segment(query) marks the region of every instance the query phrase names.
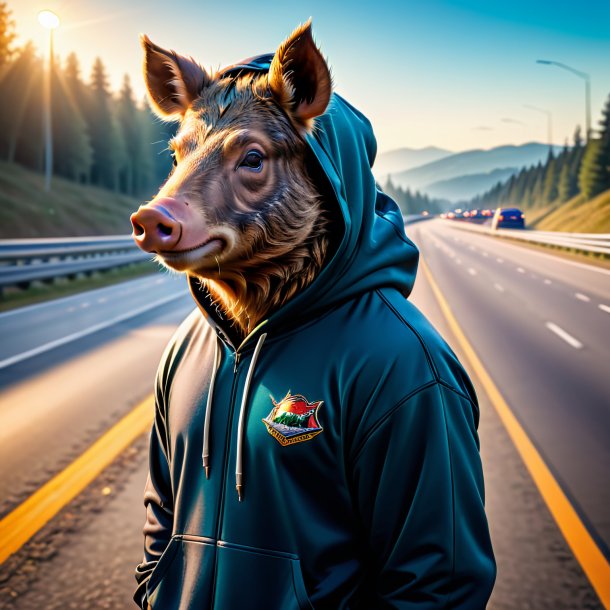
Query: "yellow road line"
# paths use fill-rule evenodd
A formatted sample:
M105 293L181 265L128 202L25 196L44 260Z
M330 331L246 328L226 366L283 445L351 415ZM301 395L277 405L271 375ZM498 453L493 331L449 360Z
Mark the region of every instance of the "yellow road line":
M444 315L452 331L471 365L481 384L502 421L559 528L605 608L610 608L610 565L601 552L542 458L507 404L461 329L449 306L424 261L420 260L421 265Z
M0 564L17 551L53 517L86 487L123 451L138 437L151 428L154 412L154 398L150 396L142 402L103 435L88 449L61 472L46 483L15 509L0 521Z

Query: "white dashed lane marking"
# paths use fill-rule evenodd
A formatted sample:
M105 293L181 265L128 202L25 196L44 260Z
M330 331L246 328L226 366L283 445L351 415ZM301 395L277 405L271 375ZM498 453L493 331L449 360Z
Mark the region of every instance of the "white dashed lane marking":
M477 271L473 268L468 268L468 272L470 275L475 276L477 273Z
M583 344L575 338L560 327L552 322L546 322L545 326L551 331L571 346L576 349L581 349L583 346Z
M497 258L496 261L501 264L504 262L502 258Z
M524 272L525 274L525 270L521 267L518 267L517 270L518 272L523 274Z
M599 304L598 307L603 311L607 313L610 313L610 306L603 304Z
M580 293L575 293L575 295L574 295L577 299L582 301L585 302L590 302L590 297L587 296L587 295Z
M552 281L549 279L545 279L544 282L544 284L548 285L552 284Z
M497 283L494 283L494 288L499 292L504 292L505 289L504 288L501 284Z

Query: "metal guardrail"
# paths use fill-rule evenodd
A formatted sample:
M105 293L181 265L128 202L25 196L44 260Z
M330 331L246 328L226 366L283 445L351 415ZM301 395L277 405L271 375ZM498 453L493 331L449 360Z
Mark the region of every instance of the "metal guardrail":
M458 228L469 231L482 233L497 237L504 237L529 242L555 246L577 250L584 252L595 253L610 255L610 234L591 234L529 230L499 229L493 230L489 227L473 224L463 221L445 220Z
M144 261L149 257L138 249L131 236L101 236L103 237L19 239L0 240L0 290L9 286L28 287L32 281L50 281L60 277L71 277L80 274L112 269Z

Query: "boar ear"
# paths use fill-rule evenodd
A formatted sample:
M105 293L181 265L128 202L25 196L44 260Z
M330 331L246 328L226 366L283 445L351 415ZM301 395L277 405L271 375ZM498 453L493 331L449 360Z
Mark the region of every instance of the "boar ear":
M144 52L143 70L147 89L153 110L162 118L168 120L175 120L181 118L194 100L199 96L203 88L209 83L210 79L205 70L191 58L184 57L172 51L165 50L152 42L146 35L142 34L140 39Z
M298 27L278 48L271 63L269 71L269 85L276 99L289 113L298 124L307 127L311 127L311 120L324 112L329 102L332 88L332 81L328 66L313 40L311 29L311 19L303 25Z

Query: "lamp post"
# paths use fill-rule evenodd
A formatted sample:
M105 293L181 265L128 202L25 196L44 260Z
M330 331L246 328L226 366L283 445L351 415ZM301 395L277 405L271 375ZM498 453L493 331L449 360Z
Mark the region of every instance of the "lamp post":
M586 139L588 143L591 136L591 114L590 75L582 71L573 68L563 63L550 60L537 60L536 63L546 65L553 65L568 71L577 76L585 81L585 102L586 132Z
M553 144L552 143L552 114L550 110L543 109L532 105L524 105L525 108L539 112L545 114L547 117L547 135L549 147L552 148Z
M52 98L51 93L54 55L53 44L53 33L60 23L58 16L50 10L43 10L38 15L38 20L41 26L49 31L49 39L48 62L44 77L44 103L43 114L45 149L45 191L50 191L53 166L52 114L51 109Z

